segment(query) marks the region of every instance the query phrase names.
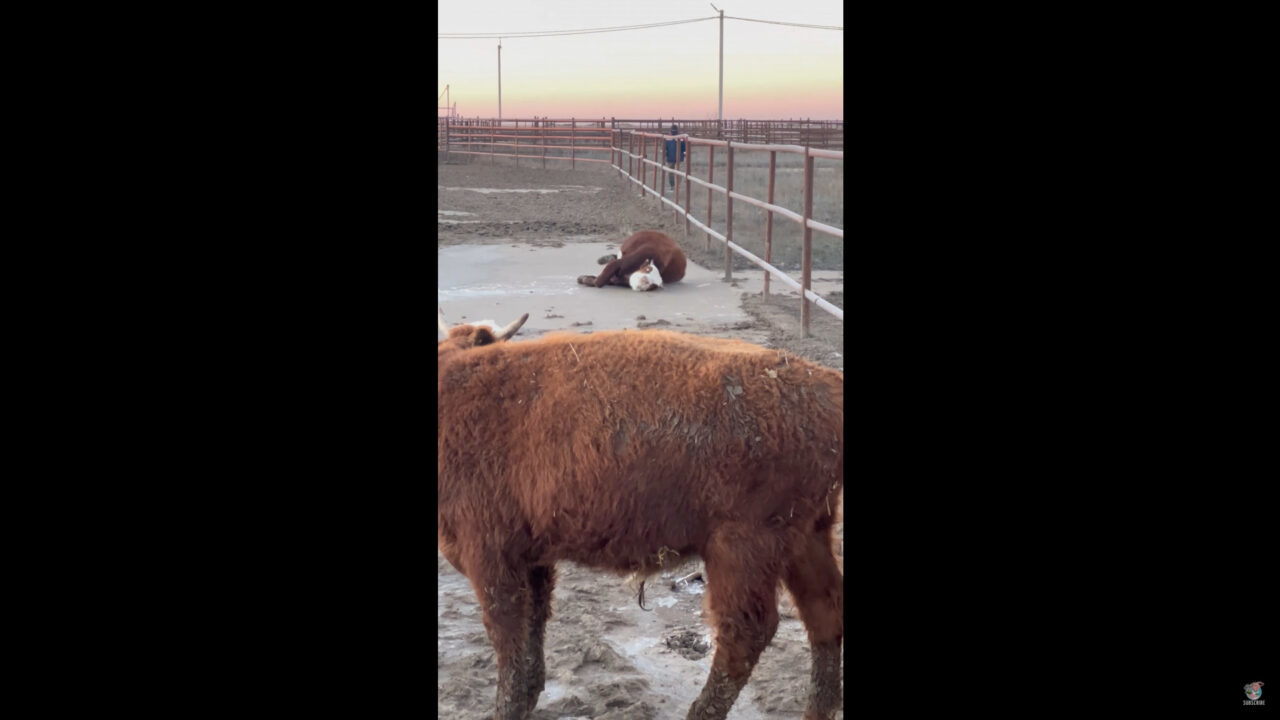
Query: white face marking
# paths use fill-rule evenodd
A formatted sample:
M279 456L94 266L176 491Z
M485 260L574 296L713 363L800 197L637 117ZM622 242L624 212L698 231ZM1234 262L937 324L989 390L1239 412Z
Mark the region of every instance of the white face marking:
M644 266L631 274L629 279L631 288L636 291L647 291L662 287L663 283L660 273L657 269L651 262L647 262Z

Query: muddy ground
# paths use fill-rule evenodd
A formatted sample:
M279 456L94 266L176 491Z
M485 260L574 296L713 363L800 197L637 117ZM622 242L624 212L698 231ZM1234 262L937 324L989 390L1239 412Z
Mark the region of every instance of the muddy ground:
M712 632L702 619L703 582L696 580L673 586L675 579L700 569L697 561L653 577L645 584L645 611L638 606L636 590L619 577L566 563L561 564L546 636L547 685L533 715L533 719L594 718L613 720L653 720L683 717L706 680L714 647ZM640 229L658 229L678 240L692 261L719 272L723 266L723 247L705 251L703 236L695 229L686 237L682 226L652 201L641 201L635 187L598 165L568 171L481 164L440 165L438 180L438 245L523 243L554 248L573 242L617 242ZM468 582L438 554L438 710L440 717L473 720L489 719L495 698L496 664L485 634L476 597ZM766 303L759 293L742 293L742 307L748 319L732 325L681 324L680 331L741 339L787 350L840 370L844 368L843 323L815 308L811 316L812 338L799 338L799 301L783 292ZM729 716L736 720L801 717L809 680L809 649L803 626L784 594L780 595L781 624ZM842 281L835 292L814 288L843 308ZM838 523L836 553L843 560L843 525ZM459 189L516 190L522 192L483 192ZM651 327L664 318L648 318Z

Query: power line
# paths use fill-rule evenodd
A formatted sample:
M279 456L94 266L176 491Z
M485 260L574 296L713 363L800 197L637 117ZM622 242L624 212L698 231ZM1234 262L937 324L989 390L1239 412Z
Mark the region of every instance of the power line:
M818 29L833 30L843 31L843 27L808 24L793 23L746 18L727 16L726 14L725 19L731 19L770 24L799 27Z
M710 17L637 25L571 30L532 31L511 33L507 32L499 33L438 33L438 39L486 39L516 37L548 37L583 34L614 32L662 27L699 22L718 18L718 15Z
M686 20L612 27L569 30L559 30L493 33L438 33L438 39L491 39L509 37L525 38L562 36L614 32L663 27L719 19L719 15ZM747 18L725 15L724 19L741 20L751 22L816 29L843 31L843 27L785 22Z

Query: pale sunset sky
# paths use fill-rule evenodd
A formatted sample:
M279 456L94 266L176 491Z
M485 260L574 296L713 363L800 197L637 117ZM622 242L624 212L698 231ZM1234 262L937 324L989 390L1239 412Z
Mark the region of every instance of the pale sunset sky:
M438 5L439 34L478 34L590 29L687 20L717 16L717 19L672 26L555 37L504 37L501 41L502 118L658 118L713 119L717 117L719 19L709 0L653 0L641 3L601 2L597 0L472 0ZM843 28L843 4L836 0L725 0L714 5L724 11L724 119L788 119L843 120L843 31L747 22L732 17ZM498 117L498 38L460 39L438 37L438 106L445 106L444 89L462 117Z

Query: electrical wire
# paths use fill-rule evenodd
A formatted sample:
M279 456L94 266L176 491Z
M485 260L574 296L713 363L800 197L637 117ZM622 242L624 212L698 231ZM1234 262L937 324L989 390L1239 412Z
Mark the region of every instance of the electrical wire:
M571 35L600 33L665 27L716 19L720 16L709 16L711 17L637 25L571 30L534 31L510 33L438 33L438 39L476 39L549 37Z
M783 22L737 17L733 17L726 15L724 19L731 19L770 24L799 27L817 29L832 30L843 31L844 28L839 26L831 26Z

